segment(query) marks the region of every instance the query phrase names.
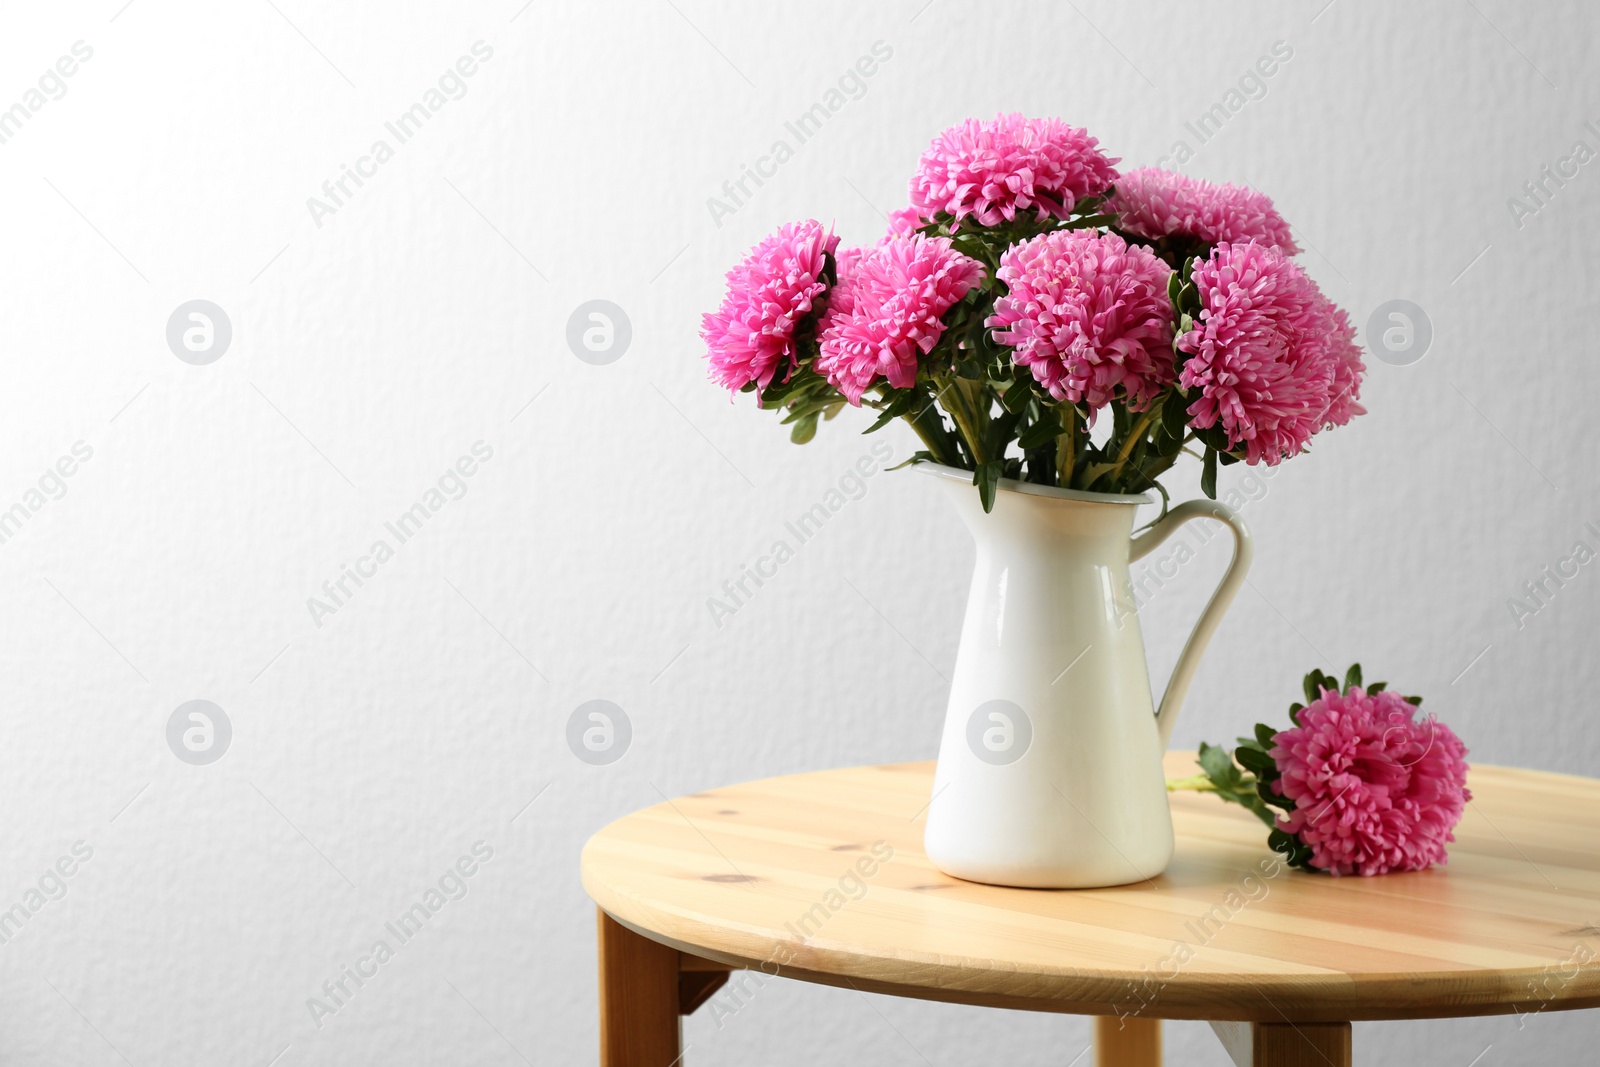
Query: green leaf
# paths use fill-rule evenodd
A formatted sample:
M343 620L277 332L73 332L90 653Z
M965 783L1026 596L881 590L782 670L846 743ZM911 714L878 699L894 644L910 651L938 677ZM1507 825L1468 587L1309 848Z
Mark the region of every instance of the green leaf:
M1203 742L1199 746L1197 762L1214 784L1220 785L1230 782L1238 782L1240 775L1231 755L1223 747Z
M1387 687L1387 682L1378 682L1366 688L1367 695L1374 695L1384 691Z
M1420 707L1423 701L1422 696L1409 696L1402 699L1414 707Z
M1289 716L1291 720L1296 726L1300 725L1299 714L1305 709L1305 705L1296 701L1289 707Z
M1014 413L1021 413L1033 398L1033 394L1025 381L1018 380L1012 382L1006 389L1001 401L1004 408L1008 411Z
M1294 810L1295 806L1293 799L1275 792L1272 788L1272 782L1260 781L1257 790L1258 799L1265 805L1282 809L1287 812Z
M1053 413L1047 412L1025 429L1018 439L1018 446L1027 452L1042 447L1051 442L1063 432Z
M1343 689L1347 690L1354 686L1362 686L1362 671L1359 662L1351 666L1347 672L1344 681Z
M1110 406L1113 424L1111 433L1106 445L1109 449L1111 442L1123 440L1126 436L1129 430L1131 422L1131 414L1123 404L1111 404Z
M1269 826L1273 824L1273 816L1262 802L1258 793L1259 784L1256 779L1243 775L1235 761L1241 752L1230 753L1220 746L1201 743L1198 754L1198 761L1215 792L1222 801L1239 804L1249 810Z
M1063 225L1062 229L1072 230L1088 228L1096 228L1109 223L1115 223L1118 218L1115 214L1098 214L1076 218Z
M878 416L875 420L866 430L862 431L865 434L869 434L879 431L894 421L897 415L886 408L880 412Z
M891 422L909 412L915 404L922 402L924 398L914 391L909 389L899 392L889 404L880 413L877 419L864 433L872 433L878 431Z
M1221 453L1227 452L1230 447L1227 435L1220 425L1213 426L1195 431L1196 438L1203 444L1207 445Z
M998 417L994 418L983 432L983 448L988 455L997 457L995 461L1004 465L1003 457L1008 443L1012 438L1020 416L1004 410Z
M1174 440L1181 440L1187 428L1187 402L1181 393L1175 388L1166 396L1161 413L1161 425Z
M1309 847L1302 844L1299 839L1275 827L1269 835L1268 843L1272 849L1284 855L1289 866L1302 868L1315 871L1319 870L1310 866L1312 851Z
M988 261L988 250L981 240L968 231L951 238L952 247L957 251L971 258L984 262Z
M1258 723L1255 727L1255 736L1258 743L1265 749L1269 749L1276 744L1275 739L1277 732L1267 725Z
M804 444L813 439L817 428L820 412L813 412L794 423L791 433L791 442L798 444Z
M1201 490L1210 499L1216 500L1217 458L1217 449L1207 446L1204 457L1201 479Z
M1256 749L1242 746L1235 750L1234 757L1245 769L1258 776L1275 772L1276 768L1273 760L1266 753Z
M826 403L822 401L798 398L791 402L786 415L782 418L781 423L785 425L790 425L815 414L819 415L825 409Z
M987 316L982 313L973 315L967 325L963 335L964 345L969 351L976 352L984 350L987 337L985 322Z
M974 474L974 481L979 490L983 510L987 513L993 510L999 481L1004 471L1004 460L990 460L980 465Z
M919 450L909 458L894 466L885 470L893 471L908 467L921 462L937 462L931 452L924 450Z

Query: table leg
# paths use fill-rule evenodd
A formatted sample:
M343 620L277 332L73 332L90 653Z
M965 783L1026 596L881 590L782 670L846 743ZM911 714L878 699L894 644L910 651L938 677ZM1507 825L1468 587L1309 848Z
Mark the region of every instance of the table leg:
M615 921L602 910L597 910L599 977L600 1067L677 1067L682 1057L680 1019L703 1005L729 978L728 966L691 956L642 936Z
M1095 1060L1096 1067L1160 1067L1162 1060L1160 1020L1129 1016L1124 1018L1096 1017L1094 1038Z
M1269 1023L1211 1022L1212 1027L1238 1067L1352 1067L1352 1032L1350 1023Z
M598 923L600 1067L672 1067L681 1057L678 950L641 937L599 910Z

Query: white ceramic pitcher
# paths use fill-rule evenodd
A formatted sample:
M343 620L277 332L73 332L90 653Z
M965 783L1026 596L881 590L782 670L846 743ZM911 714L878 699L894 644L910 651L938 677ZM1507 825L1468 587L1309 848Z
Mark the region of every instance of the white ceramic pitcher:
M1235 511L1213 500L1182 503L1140 537L1131 537L1136 507L1148 497L1088 493L1002 480L992 512L984 513L970 472L934 465L917 466L940 478L976 542L977 554L925 830L925 853L943 872L967 880L1021 887L1081 888L1138 882L1164 871L1174 847L1162 759L1177 713L1207 643L1244 578L1252 554L1249 532ZM1234 534L1233 559L1178 659L1157 713L1153 705L1128 565L1157 547L1185 522L1198 518L1220 519Z

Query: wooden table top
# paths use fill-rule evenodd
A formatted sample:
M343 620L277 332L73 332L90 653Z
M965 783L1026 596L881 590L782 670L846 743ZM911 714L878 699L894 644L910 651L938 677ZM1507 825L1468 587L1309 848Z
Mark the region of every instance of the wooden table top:
M1600 780L1477 765L1468 779L1475 796L1457 830L1448 865L1417 873L1338 878L1283 868L1265 846L1265 828L1244 810L1199 793L1173 795L1176 855L1163 876L1128 886L1083 890L1012 889L959 881L936 871L921 851L922 826L932 782L932 762L833 770L767 779L686 796L627 815L596 833L582 852L583 884L596 903L624 926L697 957L816 982L928 999L1080 1014L1274 1022L1444 1017L1600 1006ZM1168 755L1168 776L1193 773L1193 753Z

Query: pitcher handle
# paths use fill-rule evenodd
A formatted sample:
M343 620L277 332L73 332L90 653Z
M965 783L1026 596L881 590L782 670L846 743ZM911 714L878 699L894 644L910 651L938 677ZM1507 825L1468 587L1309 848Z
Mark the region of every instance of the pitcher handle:
M1130 545L1130 562L1138 560L1161 544L1184 523L1197 518L1212 518L1225 523L1232 532L1234 542L1232 558L1228 568L1203 611L1176 662L1156 715L1161 747L1164 752L1169 743L1179 709L1206 647L1242 582L1253 556L1253 545L1249 531L1242 519L1232 508L1213 500L1191 500L1178 505L1146 532L1133 539Z

